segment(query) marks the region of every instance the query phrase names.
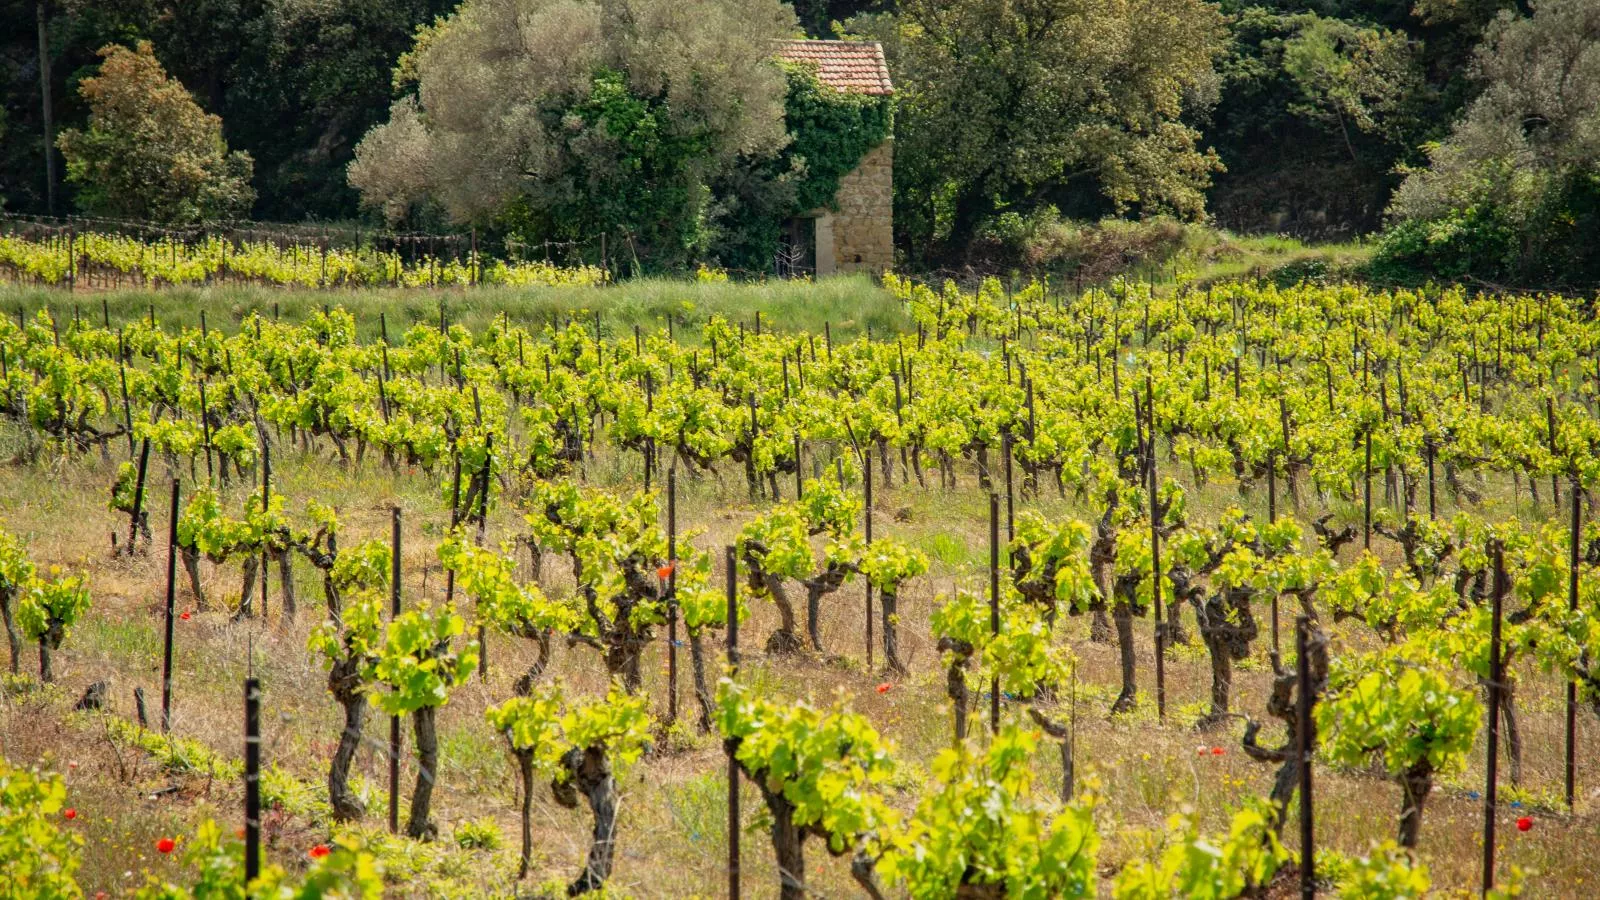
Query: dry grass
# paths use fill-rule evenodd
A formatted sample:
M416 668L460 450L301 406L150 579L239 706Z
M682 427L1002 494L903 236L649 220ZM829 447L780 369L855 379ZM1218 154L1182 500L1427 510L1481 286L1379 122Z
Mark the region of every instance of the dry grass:
M65 713L89 681L111 680L114 716L132 716L132 688L143 686L157 715L163 551L132 559L111 557L108 534L124 524L104 508L114 466L89 458L0 472L0 524L26 538L37 561L83 567L89 574L96 607L59 655L60 689L9 694L0 703L0 747L13 762L36 761L66 770L85 845L84 888L118 893L178 866L151 850L160 835L187 833L204 816L240 822L239 786L170 777L111 740L96 717ZM937 595L962 582L981 586L986 537L985 500L966 470L954 494L897 485L878 494L878 531L918 544L935 558L934 572L911 585L902 598L903 651L914 675L881 694L872 689L884 676L864 671L860 583L834 596L824 622L825 642L849 659L763 658L758 651L777 619L765 604L744 629L748 661L744 674L783 694L829 702L837 693L876 722L914 774L948 741L950 713L926 620ZM1063 630L1082 663L1080 766L1100 782L1104 802L1097 813L1106 871L1147 847L1147 836L1180 807L1197 811L1208 829L1221 829L1243 796L1265 793L1272 773L1238 752L1238 726L1225 733L1199 734L1190 725L1209 694L1209 668L1202 650L1180 647L1167 669L1169 721L1158 724L1150 695L1130 717L1106 718L1118 675L1115 647L1089 644L1085 621L1071 620ZM314 786L322 783L340 719L323 690L323 672L305 651L305 635L319 613L320 587L301 570L299 621L284 622L274 588L271 623L230 624L225 611L203 613L179 623L174 733L235 755L240 751L240 683L251 668L266 685L266 756ZM722 894L725 826L722 750L708 737L690 736L639 765L626 778L615 888L643 898ZM511 890L517 829L515 779L501 742L483 721L483 709L504 698L533 654L520 641L492 636L490 677L459 690L441 714L443 768L436 804L447 837L454 822L489 817L499 823L506 845L496 852L449 849L414 857L424 874L394 886L398 896L505 894ZM387 536L389 507L405 509L405 598L442 597L443 583L432 549L441 519L435 479L422 474L394 477L377 466L347 472L325 457L288 454L277 466L278 489L298 503L312 496L340 507L346 541ZM1500 826L1501 860L1531 871L1531 897L1590 896L1588 862L1599 847L1591 819L1600 776L1593 717L1580 715L1578 820L1541 812L1531 833L1518 833L1507 809ZM1440 788L1425 817L1422 850L1438 886L1467 892L1477 884L1482 805L1466 793L1482 785L1482 741L1466 773ZM1394 832L1400 790L1381 778L1320 771L1317 834L1322 845L1355 854ZM1559 798L1562 773L1561 685L1528 675L1519 690L1526 749L1524 788L1534 797ZM587 847L588 815L561 809L541 789L534 805L539 881L573 876ZM680 522L706 530L705 547L726 543L756 508L743 499L741 478L684 484ZM374 715L355 771L372 786L369 823L383 818L386 723ZM327 833L293 817L268 823L272 859L291 865ZM846 860L831 859L813 843L807 873L818 896L855 896ZM558 648L554 670L584 692L603 690L603 670L591 650ZM1264 718L1267 636L1234 684L1239 709ZM745 883L753 896L767 896L777 880L766 839L758 830L745 839ZM238 593L238 566L206 567L206 590L229 606ZM1240 498L1233 486L1218 483L1190 501L1201 520ZM647 686L659 711L666 709L665 649L659 641L647 663ZM631 478L634 460L602 456L588 470L595 481L618 482ZM1154 695L1148 622L1141 624L1140 686ZM1049 490L1023 506L1059 515L1076 511ZM1041 790L1058 791L1059 773L1054 752L1040 756ZM1352 626L1334 627L1341 648L1369 646L1372 640ZM491 522L491 540L515 533L514 513L500 509ZM152 525L165 533L164 492L158 488ZM684 654L683 710L693 709ZM1225 747L1225 755L1197 755L1196 745ZM553 588L560 591L563 566L551 564ZM746 815L761 804L747 785ZM180 584L179 608L193 607Z

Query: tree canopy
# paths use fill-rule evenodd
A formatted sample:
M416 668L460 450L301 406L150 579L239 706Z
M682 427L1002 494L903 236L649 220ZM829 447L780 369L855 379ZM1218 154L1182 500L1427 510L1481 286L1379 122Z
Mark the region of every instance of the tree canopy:
M401 78L415 85L415 92L394 103L389 122L367 135L358 149L349 177L367 203L381 207L392 221L423 202L437 202L456 222L501 220L526 239L613 237L620 252L663 261L682 259L703 245L708 183L743 157L771 155L784 145L784 75L773 62L771 41L795 31L793 11L779 0L717 0L688 6L668 0L467 0L455 13L420 32L416 47L400 64Z
M1483 89L1445 140L1426 146L1428 165L1409 170L1390 210L1399 223L1382 248L1386 260L1441 275L1520 280L1552 285L1600 276L1600 252L1593 239L1600 227L1600 6L1588 0L1539 0L1530 18L1503 11L1488 28L1472 70Z
M1026 211L1050 202L1070 210L1169 210L1194 217L1202 213L1209 175L1218 168L1216 155L1199 147L1199 132L1183 120L1185 111L1208 105L1215 97L1213 61L1225 43L1224 20L1214 5L1196 0L904 0L896 23L897 83L902 94L897 142L897 178L902 184L896 214L911 244L933 240L957 247L964 245L987 218L1002 210Z
M67 163L67 180L79 185L78 204L83 210L98 215L169 222L186 222L246 215L255 196L250 184L252 161L248 153L227 151L219 117L204 113L181 83L168 77L148 43L141 41L135 49L110 44L99 52L104 59L97 75L82 80L79 91L91 108L87 129L62 132L58 143Z

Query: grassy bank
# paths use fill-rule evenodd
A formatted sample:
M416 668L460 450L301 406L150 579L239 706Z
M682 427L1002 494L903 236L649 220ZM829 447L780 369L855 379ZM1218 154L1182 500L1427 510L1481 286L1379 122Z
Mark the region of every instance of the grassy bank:
M822 332L825 325L846 338L870 328L880 334L907 327L909 322L897 301L865 275L828 277L819 281L773 281L762 283L702 282L661 278L633 280L601 288L576 287L329 290L312 290L241 286L67 293L64 289L0 285L0 308L13 317L20 308L30 315L46 305L64 322L77 312L98 324L107 316L113 326L153 314L164 324L198 326L202 310L210 327L230 329L257 311L295 321L327 305L340 305L354 315L364 340L378 335L381 313L386 314L392 337L416 322L437 323L442 305L449 320L477 331L505 313L521 324L559 323L600 312L606 329L661 328L670 314L679 322L701 323L711 314L749 322L758 311L764 322L787 330Z

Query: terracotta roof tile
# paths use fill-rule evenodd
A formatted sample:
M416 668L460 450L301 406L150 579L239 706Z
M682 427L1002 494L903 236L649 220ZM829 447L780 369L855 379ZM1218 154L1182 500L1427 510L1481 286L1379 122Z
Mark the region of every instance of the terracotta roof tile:
M818 68L819 81L841 92L851 92L872 95L888 95L894 92L881 45L876 42L825 40L787 40L778 42L777 56L787 61L813 64Z

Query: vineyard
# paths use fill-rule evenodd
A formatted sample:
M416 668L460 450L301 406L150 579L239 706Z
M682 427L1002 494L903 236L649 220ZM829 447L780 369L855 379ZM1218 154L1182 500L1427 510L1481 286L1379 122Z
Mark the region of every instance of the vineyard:
M142 294L109 292L93 317L17 290L0 330L0 596L11 666L0 693L0 863L14 897L256 897L455 896L1287 897L1586 896L1600 769L1600 520L1600 328L1580 299L1237 282L1160 291L1127 280L1081 292L987 281L973 291L886 276L874 312L804 327L757 304L738 316L667 303L664 314L607 308L608 286L535 316L500 294L439 293L437 309L383 308L332 292L290 306L194 295L197 317L168 322ZM81 235L71 251L0 238L0 265L50 284L80 257L151 283L203 283L222 270L268 284L398 284L423 272L397 260L340 260L330 276L266 247L248 270L236 247L188 247L168 275ZM598 284L599 274L553 269L544 284Z
M251 284L286 287L452 287L484 285L528 286L595 286L608 280L605 270L585 265L566 267L546 261L510 261L481 257L474 246L463 254L440 255L436 241L410 240L411 253L368 246L338 247L288 236L278 240L238 239L206 234L196 239L169 234L153 241L117 234L52 227L41 234L0 234L0 271L10 281L24 284L90 288L167 287L221 284Z

